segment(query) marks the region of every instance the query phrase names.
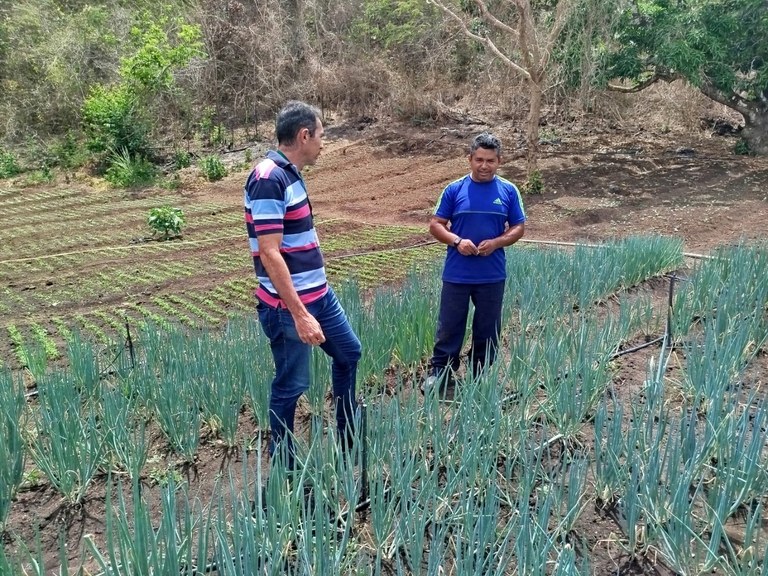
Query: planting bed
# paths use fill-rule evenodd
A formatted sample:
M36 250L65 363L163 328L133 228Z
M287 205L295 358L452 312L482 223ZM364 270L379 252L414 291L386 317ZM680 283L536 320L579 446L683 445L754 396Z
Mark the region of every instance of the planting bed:
M563 483L532 477L531 511L551 502L579 512L569 529L547 528L556 538L540 573L563 573L588 561L588 574L675 574L673 562L647 516L631 521L638 508L627 494L648 495L649 484L631 476L620 486L599 473L595 420L623 423L613 441L629 434L632 409L643 418L671 410L670 428L686 421L677 411L697 398L688 363L708 336L703 324L685 333L674 353L663 356L658 344L612 360L609 392L596 391L602 407L574 420L544 409L567 385L585 391L586 383L558 370L528 375L512 359L533 345L515 337L519 330L543 336L560 328L524 318L526 305L542 298L522 297L525 278L517 278L521 289L508 297L505 364L522 372L503 374L507 393L516 389L508 378L538 382L527 403L511 403L509 395L494 396L487 388L450 406L413 393L428 349L430 321L423 332L393 340L394 358L366 358L382 368L365 380L374 423L377 412L419 430L421 441L441 425L455 445L401 445L403 456L415 454L418 473L408 476L385 456L385 446L371 447L373 481L409 478L414 495L403 499L396 539L375 533L374 510L345 534L355 542L361 573L376 565L377 542L394 550L378 565L384 574L399 569L414 573L434 568L434 555L451 550L446 573L463 574L461 556L491 552L463 547L478 535L465 533L466 525L482 532L477 517L493 517L497 532L529 530L532 542L541 535L515 515L521 503L506 501L500 511L489 508L490 499L516 495L526 468L546 470ZM135 326L172 322L188 327L219 327L249 310L254 282L240 218L243 173L216 184L196 183L171 195L168 191L132 193L96 190L77 184L13 191L13 183L0 182L0 278L0 360L14 371L27 364L25 383L32 391L47 365L63 365L72 329L95 341L107 373L126 369L123 323ZM764 160L729 156L723 141L679 142L670 137L626 140L619 134L574 133L543 153L542 169L548 188L542 196L526 197L528 240L593 242L632 235L681 237L687 253L708 254L719 245L764 241L768 204L768 163ZM375 286L402 282L412 265L427 270L441 252L425 232L429 214L443 185L467 170L462 146L478 126L458 126L453 134L378 130L373 126L354 142L343 138L343 130L331 128L323 157L306 173L315 215L334 284L355 275L368 298L386 303L384 316L359 327L364 346L412 308L374 292ZM141 473L150 518L160 522L162 489L169 481L185 484L191 501L228 507L230 481L238 490L267 469L259 458L265 445L258 435L263 406L253 399L243 407L236 433L228 438L219 422L202 410L198 438L186 438L174 453L165 424L152 421L147 431L150 458ZM73 571L84 561L89 574L101 571L85 541L91 536L97 548L105 542L107 477L100 471L73 507L28 459L24 486L11 505L4 545L13 555L38 544L49 573L67 556ZM658 277L623 291L620 286L588 303L600 325L619 314L622 301L638 303L639 312L621 345L625 349L664 334L669 278ZM482 405L495 399L508 416L506 425L519 420L531 429L485 429L486 434L500 434L497 473L503 476L491 495L480 477L468 485L459 472L471 465L461 423L477 420ZM184 238L165 242L148 241L144 221L148 208L166 202L182 207L188 215ZM749 363L731 384L740 383L741 408L759 400L768 372L764 341L748 345ZM764 556L765 534L759 549L743 545L745 525L763 498L753 498L722 527L734 549L713 550L714 556ZM244 328L237 353L259 350L263 361L241 376L251 398L263 392L270 370L262 338ZM324 390L316 388L300 408L299 432L311 445L328 410ZM67 220L45 236L28 224L39 204L55 201ZM514 182L522 179L522 158L512 152L502 172ZM411 304L427 312L436 295L433 282ZM434 481L450 500L422 499L420 489ZM732 470L709 460L701 477L715 486L718 472ZM537 562L513 546L508 569ZM672 444L667 438L655 448L653 431L637 441L648 453ZM687 258L676 266L681 276L695 276L698 259ZM123 471L122 492L132 515L130 482ZM706 514L694 493L692 514L703 524ZM664 389L649 385L661 361ZM699 405L702 427L716 407ZM351 315L358 305L340 287ZM331 456L313 448L313 465ZM693 156L674 152L682 144L694 147ZM671 532L677 518L656 522ZM712 569L712 558L702 558L701 572ZM531 247L523 244L509 251L510 258ZM554 317L582 326L560 310ZM257 530L240 519L231 527ZM137 345L149 349L147 336L137 337ZM751 310L757 318L766 316L765 307ZM432 520L419 525L419 509ZM191 459L178 455L186 449L195 453ZM288 570L302 565L295 555ZM414 560L420 542L425 555ZM336 502L354 497L345 491ZM667 476L658 485L673 486Z

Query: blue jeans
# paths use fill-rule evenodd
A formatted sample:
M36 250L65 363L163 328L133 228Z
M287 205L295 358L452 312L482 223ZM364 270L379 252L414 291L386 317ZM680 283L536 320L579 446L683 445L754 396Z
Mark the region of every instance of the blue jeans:
M472 336L470 359L473 375L477 375L483 366L492 364L495 359L501 323L502 307L505 281L482 284L459 284L443 281L433 355L430 362L430 374L438 376L449 367L455 371L459 368L461 350L465 336L470 300L474 306L475 310L472 325Z
M300 341L292 315L286 308L272 308L260 302L256 308L264 334L269 338L276 371L271 387L269 416L271 431L270 455L274 456L277 449L286 456L286 467L291 470L294 465L292 436L296 406L301 395L309 389L312 346ZM327 294L322 298L306 306L307 310L319 322L326 340L320 347L332 360L332 383L339 437L347 440L353 430L356 407L355 395L357 364L361 356L361 345L348 320L333 290L329 287Z

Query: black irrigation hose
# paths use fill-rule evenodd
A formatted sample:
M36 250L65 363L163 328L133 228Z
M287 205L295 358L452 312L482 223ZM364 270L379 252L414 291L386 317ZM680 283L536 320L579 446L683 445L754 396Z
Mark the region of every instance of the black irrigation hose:
M672 316L674 296L674 291L675 281L682 279L674 273L672 275L663 275L670 279L668 296L667 319L664 335L642 344L635 346L631 348L618 351L611 356L608 360L612 360L621 356L632 353L666 340L670 343L672 342Z
M98 377L100 379L104 378L109 373L109 369L113 366L118 359L124 352L126 348L128 348L131 361L131 369L135 368L135 348L130 331L129 324L126 319L125 323L126 333L126 339L122 347L118 351L114 357L99 374ZM28 400L39 395L39 390L35 383L35 388L27 393L25 395L25 399Z

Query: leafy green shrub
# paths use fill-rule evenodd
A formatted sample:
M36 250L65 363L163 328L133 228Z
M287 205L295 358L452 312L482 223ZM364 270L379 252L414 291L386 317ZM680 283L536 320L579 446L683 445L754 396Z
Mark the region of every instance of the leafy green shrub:
M209 181L215 181L221 179L228 174L226 168L219 157L215 155L211 155L203 158L200 163L200 169Z
M54 178L53 173L47 164L43 164L41 168L28 173L25 181L26 185L37 185L52 182Z
M81 144L73 133L69 132L62 140L54 144L51 148L50 154L52 163L66 170L70 170L83 165L87 159L87 153Z
M527 194L541 194L545 187L544 181L540 171L536 170L529 174L527 181L523 186L523 191Z
M0 178L7 178L19 174L21 170L15 156L10 152L0 148Z
M153 182L155 177L155 167L145 158L138 154L131 155L127 149L123 148L120 152L112 155L109 160L110 165L105 174L105 179L115 186L125 188L147 184Z
M140 106L134 93L128 85L122 85L107 87L96 85L83 104L83 120L87 137L86 146L91 152L102 153L112 150L126 150L131 155L147 156L149 149L148 140L149 128L139 112Z
M161 188L168 190L178 190L181 186L181 180L178 173L174 173L167 177L160 180L158 184Z
M179 208L167 206L154 208L149 211L147 222L154 235L159 233L163 234L164 240L172 236L180 236L182 228L185 223L185 217L183 211Z
M192 161L191 154L187 151L178 149L173 152L173 165L175 170L179 170L190 166Z
M749 144L745 138L738 140L733 149L734 154L739 155L751 155L752 153Z

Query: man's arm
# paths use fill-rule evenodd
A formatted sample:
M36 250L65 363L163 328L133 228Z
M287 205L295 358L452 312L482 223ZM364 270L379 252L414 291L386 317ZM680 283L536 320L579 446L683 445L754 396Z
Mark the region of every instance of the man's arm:
M441 243L453 246L457 239L462 240L456 247L459 252L463 255L476 255L478 249L470 239L462 239L448 228L448 220L437 216L432 216L429 227L429 231L432 236Z
M504 248L513 244L523 237L525 226L524 222L508 227L499 237L485 240L480 243L478 247L478 254L481 256L487 256L497 249Z
M325 341L324 334L317 320L310 314L301 300L294 286L287 266L280 252L283 235L279 233L259 235L259 256L270 280L293 317L300 340L306 344L319 345Z

